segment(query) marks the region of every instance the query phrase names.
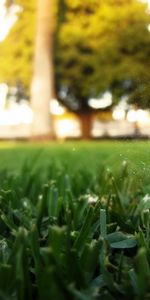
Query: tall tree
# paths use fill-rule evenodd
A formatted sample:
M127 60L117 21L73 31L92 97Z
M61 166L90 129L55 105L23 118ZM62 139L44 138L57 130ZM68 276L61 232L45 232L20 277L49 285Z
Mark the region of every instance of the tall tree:
M107 0L103 1L97 0L93 0L83 1L79 0L73 1L69 0L65 0L66 6L66 12L58 32L58 42L56 50L56 78L58 98L79 115L84 117L81 118L85 138L89 136L91 114L92 110L89 104L89 98L95 98L100 99L103 93L108 90L112 92L114 104L119 101L121 96L128 95L129 101L138 103L141 106L150 106L149 88L150 76L149 70L150 64L150 31L149 33L150 16L146 11L146 4L136 0Z
M89 0L85 1L77 0L55 0L53 7L59 4L58 15L58 24L55 30L55 72L55 78L57 95L58 99L79 116L84 116L83 121L83 130L85 135L89 135L91 115L92 110L88 103L89 98L95 98L99 99L105 91L110 90L113 94L113 104L117 103L122 95L128 95L129 101L135 103L142 107L149 107L150 103L150 74L149 70L150 66L150 34L149 30L150 18L150 14L146 14L146 4L138 0L107 0L103 1L97 0ZM6 80L13 82L20 79L28 89L30 83L33 48L33 38L34 34L33 25L35 12L34 5L35 0L14 0L24 8L20 15L19 19L6 40L0 47L0 80ZM34 90L33 107L36 112L38 127L40 123L38 118L42 118L46 120L43 124L48 130L48 96L45 102L44 91L51 98L53 88L48 83L53 83L53 69L51 53L52 46L52 35L51 26L53 26L53 19L51 22L51 1L43 0L40 5L46 10L47 20L43 28L48 28L46 35L42 33L42 42L36 42L36 49L42 49L36 52L34 63L34 77L38 69L39 81L42 76L47 78L39 87L43 95L39 97L40 93ZM37 32L45 32L46 29L41 29ZM39 117L43 109L43 117ZM47 71L44 71L44 63L47 69ZM37 61L42 60L41 66ZM45 62L45 57L47 57L47 65ZM38 12L44 14L41 9ZM48 50L43 51L43 47ZM38 21L40 24L45 22ZM38 102L38 110L36 107Z
M53 58L53 16L52 12L53 0L38 0L37 5L37 28L35 44L34 64L33 71L33 77L31 87L31 105L33 112L32 135L34 137L42 137L49 136L52 132L52 128L50 125L50 116L49 105L50 99L54 98L54 81ZM51 124L52 126L52 119Z

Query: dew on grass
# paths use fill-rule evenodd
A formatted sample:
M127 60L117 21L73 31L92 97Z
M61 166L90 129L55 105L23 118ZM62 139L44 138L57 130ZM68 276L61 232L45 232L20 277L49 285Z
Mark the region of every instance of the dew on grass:
M38 197L38 200L42 200L43 196L41 193Z
M124 168L125 167L126 167L128 163L128 161L127 160L123 160L122 164Z
M7 244L5 240L4 239L0 241L0 249L1 251L5 251L7 247Z
M25 199L23 202L23 206L26 208L28 205L28 203Z
M145 203L149 201L150 201L150 195L148 194L146 194L143 198L143 200Z
M88 202L90 204L95 204L97 202L98 198L97 196L93 196L89 195Z
M86 199L89 205L90 204L95 204L98 200L99 199L97 195L90 194L86 194L85 196L84 194L84 199Z

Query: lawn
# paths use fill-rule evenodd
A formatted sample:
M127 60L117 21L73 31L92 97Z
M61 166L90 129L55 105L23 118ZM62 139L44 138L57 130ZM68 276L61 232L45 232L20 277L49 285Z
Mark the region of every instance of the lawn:
M0 300L24 300L29 299L46 300L50 299L63 300L132 299L150 299L150 290L149 286L150 278L150 218L149 214L150 204L150 142L114 142L77 142L40 144L8 143L2 143L0 147L0 292Z

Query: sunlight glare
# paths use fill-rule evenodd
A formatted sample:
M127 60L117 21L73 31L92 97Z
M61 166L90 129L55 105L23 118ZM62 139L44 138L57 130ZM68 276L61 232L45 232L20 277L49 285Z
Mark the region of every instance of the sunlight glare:
M4 83L1 83L0 86L0 110L4 109L6 101L6 99L8 91L8 85Z
M108 91L104 93L101 98L98 99L94 98L89 99L88 102L89 106L93 108L94 109L103 109L107 107L111 106L112 102L112 94Z
M124 120L125 118L125 110L124 110L120 108L116 108L115 110L114 108L112 115L114 120L117 121Z
M59 115L57 116L62 115L66 112L66 109L57 101L59 100L53 99L50 101L50 112L55 115Z
M79 137L81 134L79 123L75 120L71 119L70 120L68 119L64 119L62 120L58 120L56 124L56 129L57 135L58 137L64 139L62 138L71 137Z
M33 114L31 108L26 104L15 104L13 107L6 110L0 110L0 125L3 126L7 125L9 126L13 125L26 124L31 124L33 116Z
M146 124L150 122L149 112L141 109L136 110L132 109L130 110L129 110L127 114L127 118L128 122L135 123L133 122L137 122L142 124Z

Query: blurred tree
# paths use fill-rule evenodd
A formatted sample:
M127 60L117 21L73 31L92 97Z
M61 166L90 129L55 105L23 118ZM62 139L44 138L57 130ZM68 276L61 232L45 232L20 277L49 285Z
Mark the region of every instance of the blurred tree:
M81 116L83 130L85 138L89 136L91 115L92 109L89 105L89 98L95 98L100 99L104 92L109 91L113 94L113 104L117 103L122 95L127 95L130 102L135 103L141 107L149 107L150 101L150 74L149 70L150 60L150 15L147 11L147 5L137 0L89 0L85 1L77 0L58 0L53 4L57 6L57 22L55 28L54 42L55 44L55 78L57 95L58 99L66 105L71 110ZM33 51L33 40L35 32L35 0L14 0L23 7L18 21L5 41L0 48L0 80L6 80L11 81L20 79L28 88L31 80L31 66ZM51 59L51 46L48 50L48 43L46 46ZM50 20L49 18L49 37L51 42ZM47 91L53 93L51 88L47 86ZM48 101L45 105L48 112ZM48 8L49 3L47 5L47 11L51 12Z
M54 95L52 51L53 45L52 38L53 30L52 7L52 0L33 0L29 1L23 0L15 0L13 1L7 0L6 3L8 13L10 8L15 4L19 5L21 9L18 15L18 20L11 30L9 35L0 47L0 65L1 69L0 74L0 81L7 81L9 84L14 85L19 81L25 86L28 91L28 96L31 89L31 105L33 112L32 136L47 136L50 132L51 127L50 124L49 101ZM35 26L36 22L38 26Z
M83 117L81 118L85 137L89 136L91 113L92 110L88 102L89 98L100 98L104 92L110 90L113 95L113 103L117 103L122 95L128 95L129 101L135 103L141 106L149 107L150 103L150 75L149 71L150 63L150 31L149 33L150 16L146 11L147 6L139 1L133 0L107 0L103 1L95 0L82 1L78 0L73 1L69 0L65 0L66 7L64 16L62 22L57 34L56 61L56 82L58 94L58 98L63 102L71 109L75 111Z
M31 64L33 53L33 41L35 33L35 0L28 1L24 0L17 0L11 1L7 0L6 4L8 8L8 15L12 5L15 4L19 5L21 9L17 12L18 20L12 28L10 32L4 41L0 45L0 82L7 82L11 85L15 85L18 80L24 85L29 96L29 87L31 79L32 73L32 64Z

